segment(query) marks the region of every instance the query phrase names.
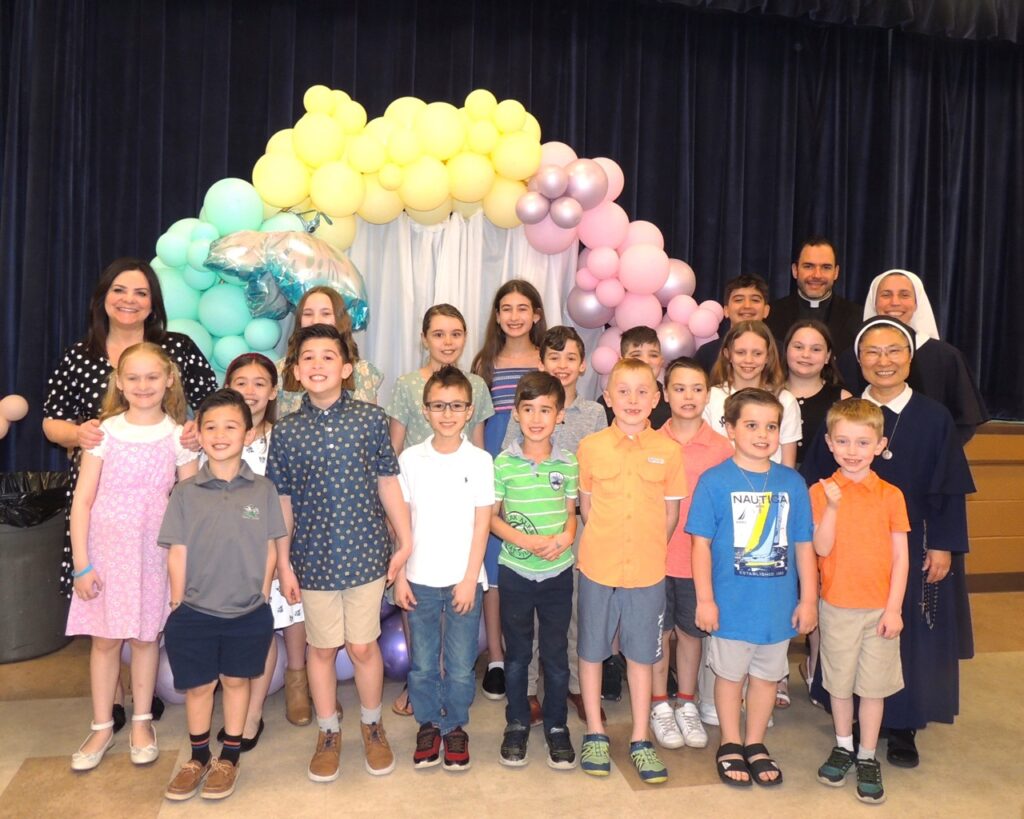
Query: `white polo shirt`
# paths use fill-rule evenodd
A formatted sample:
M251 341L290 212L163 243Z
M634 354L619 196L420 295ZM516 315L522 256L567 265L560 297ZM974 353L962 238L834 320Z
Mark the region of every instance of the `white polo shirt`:
M400 469L399 480L403 495L411 508L413 536L413 551L406 566L406 579L416 584L439 588L455 585L464 578L471 550L475 515L478 507L492 507L495 501L493 463L490 455L463 438L459 449L449 454L438 453L433 446L433 435L426 440L403 451L399 458ZM482 564L478 580L486 585L486 574Z

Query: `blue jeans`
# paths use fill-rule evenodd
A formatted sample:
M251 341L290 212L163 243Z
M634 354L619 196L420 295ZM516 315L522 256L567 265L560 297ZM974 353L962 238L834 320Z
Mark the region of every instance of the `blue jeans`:
M506 721L530 726L530 711L527 697L528 671L533 652L535 613L539 624L538 633L539 653L544 682L543 717L546 731L566 724L569 675L568 644L567 635L572 613L573 585L573 569L569 567L559 575L539 582L525 578L502 564L499 569L501 593L500 608L502 632L505 639Z
M411 666L407 681L409 698L418 724L431 723L438 726L443 736L469 722L469 709L474 699L476 684L474 666L478 655L479 627L482 604L482 588L478 583L473 607L468 613L460 615L454 611L452 600L453 586L439 588L409 583L418 604L408 614L412 645ZM441 672L443 655L443 677Z

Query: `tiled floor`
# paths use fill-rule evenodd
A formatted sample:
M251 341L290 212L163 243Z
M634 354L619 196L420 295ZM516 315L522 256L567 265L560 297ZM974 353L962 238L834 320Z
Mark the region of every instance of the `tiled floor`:
M592 779L577 771L551 771L544 763L541 730L534 729L531 763L523 769L506 769L496 762L503 720L502 705L479 697L473 707L470 729L473 769L454 775L437 768L414 772L409 761L416 731L412 720L389 715L384 719L400 763L392 775L376 779L363 771L359 735L353 719L359 710L351 682L338 689L346 712L341 777L331 785L308 782L304 772L315 743L315 728L295 728L284 720L281 692L268 700L265 732L257 750L243 756L238 791L225 803L166 803L161 794L178 762L188 758L183 706L170 706L158 726L162 755L152 767L135 769L128 760L126 731L97 771L76 775L68 769L68 758L85 736L88 720L88 641L80 640L46 658L0 667L0 817L179 817L205 815L288 818L338 813L385 816L706 816L816 816L983 817L1021 816L1024 811L1024 779L1017 761L1024 720L1024 636L1019 627L1024 611L1024 593L976 595L972 598L978 655L961 666L961 715L955 726L934 725L918 736L923 765L910 771L884 766L888 803L872 809L855 801L852 784L840 789L824 788L813 774L832 744L830 721L801 695L797 675L792 708L777 714L767 741L785 771L786 781L781 788L733 790L717 782L710 749L662 752L671 774L665 786L643 786L627 766L628 702L607 706L615 767L607 780ZM572 716L570 724L577 744L583 727ZM399 692L398 683L387 683L386 702ZM717 729L710 729L711 746L717 745Z

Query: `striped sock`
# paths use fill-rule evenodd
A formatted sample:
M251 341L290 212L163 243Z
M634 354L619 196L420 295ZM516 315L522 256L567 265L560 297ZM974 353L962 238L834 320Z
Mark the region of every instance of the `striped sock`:
M208 730L201 734L189 735L192 751L192 759L198 761L203 765L207 764L211 757L209 745L210 739L210 731Z
M241 749L241 734L237 735L233 735L225 734L221 751L219 758L223 761L231 763L233 765L237 765L239 760Z

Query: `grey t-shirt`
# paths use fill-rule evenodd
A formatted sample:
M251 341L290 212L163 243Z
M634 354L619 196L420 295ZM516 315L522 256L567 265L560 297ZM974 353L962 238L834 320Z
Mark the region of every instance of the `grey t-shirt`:
M218 479L210 471L208 463L204 464L196 475L178 484L172 492L158 538L159 545L166 548L179 543L187 548L185 594L182 602L197 611L217 617L234 618L250 613L266 602L262 590L266 569L268 541L286 535L286 529L277 492L272 481L256 474L243 462L238 474L229 482Z
M582 438L606 428L608 424L604 409L601 405L594 401L577 396L576 400L566 408L563 423L556 428L554 439L558 447L565 449L575 455ZM522 431L514 417L509 420L502 446L503 450L508 448L514 440L522 440Z

